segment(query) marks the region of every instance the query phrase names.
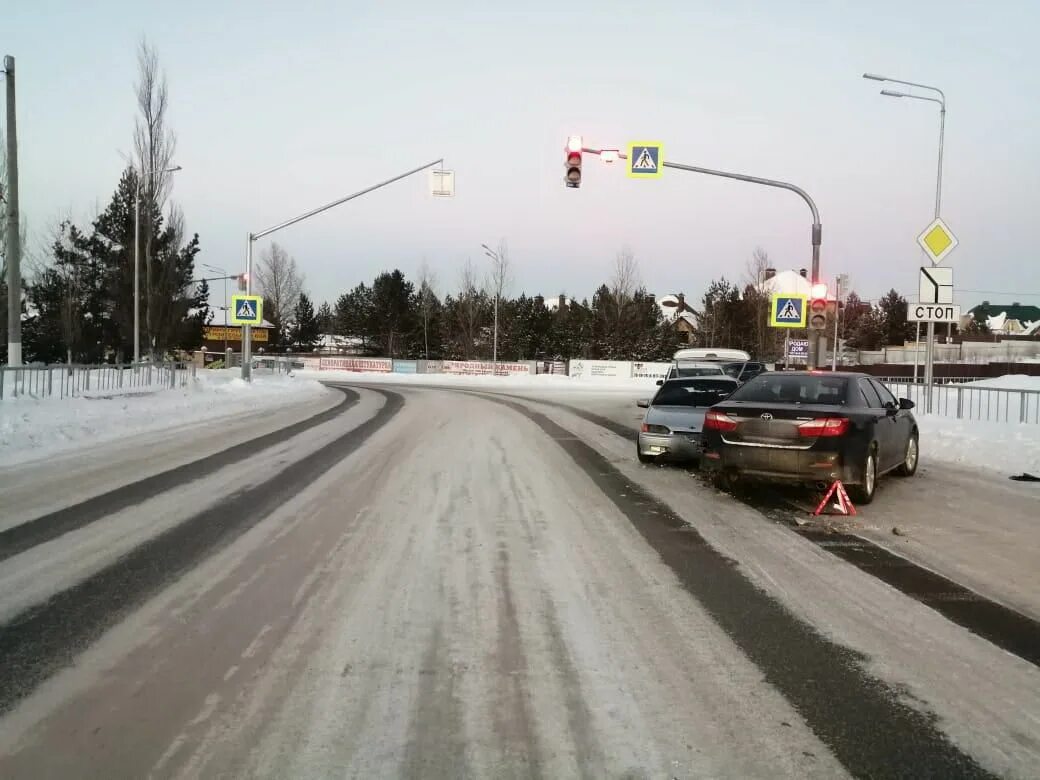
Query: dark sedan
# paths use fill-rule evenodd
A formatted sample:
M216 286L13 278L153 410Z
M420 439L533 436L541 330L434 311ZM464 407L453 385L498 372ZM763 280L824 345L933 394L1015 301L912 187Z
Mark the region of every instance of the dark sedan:
M703 426L705 452L701 464L708 470L733 478L751 478L820 485L840 479L849 487L854 501L866 504L874 498L878 476L891 471L908 477L916 472L919 454L919 432L909 399L898 399L881 383L865 374L818 372L769 372L749 381L707 412Z

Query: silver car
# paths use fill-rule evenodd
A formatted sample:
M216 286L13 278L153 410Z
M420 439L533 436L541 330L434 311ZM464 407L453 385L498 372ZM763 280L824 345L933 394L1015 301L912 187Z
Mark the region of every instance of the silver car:
M673 379L665 381L652 399L638 401L636 406L647 409L638 434L637 456L640 462L649 463L660 460L697 460L701 457L703 421L707 409L723 400L738 387L738 381L720 373L720 376Z

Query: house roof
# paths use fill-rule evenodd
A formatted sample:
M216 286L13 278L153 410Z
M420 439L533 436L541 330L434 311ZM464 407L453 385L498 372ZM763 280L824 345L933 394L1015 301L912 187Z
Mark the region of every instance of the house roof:
M985 301L969 310L967 314L977 320L995 318L1004 314L1004 320L1016 320L1024 324L1040 320L1040 306L1030 305L1024 305L1017 302L1010 304L993 304Z
M803 295L808 296L811 292L811 284L809 280L798 272L793 270L783 270L762 283L763 290L768 293Z

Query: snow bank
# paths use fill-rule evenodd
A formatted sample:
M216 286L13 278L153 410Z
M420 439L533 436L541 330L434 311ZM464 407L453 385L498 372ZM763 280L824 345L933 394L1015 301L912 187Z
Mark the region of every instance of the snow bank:
M923 464L930 460L991 469L1009 475L1027 472L1040 476L1040 425L962 420L932 415L918 414L917 418L921 437L921 455Z
M275 408L300 400L317 397L328 391L316 381L302 378L256 374L252 384L242 381L238 369L200 371L197 380L186 387L146 394L100 398L34 399L23 397L0 401L0 467L36 459L83 446L85 442L96 443L126 438L136 434L190 426L237 414Z
M966 383L964 386L985 387L990 388L1016 390L1033 390L1040 391L1040 376L1032 376L1020 374L1013 374L992 378L984 379Z

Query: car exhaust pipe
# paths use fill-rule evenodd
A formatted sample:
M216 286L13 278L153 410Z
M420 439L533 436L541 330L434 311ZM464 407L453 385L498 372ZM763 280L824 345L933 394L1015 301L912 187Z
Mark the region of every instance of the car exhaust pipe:
M821 492L825 491L829 488L829 484L823 481L816 481L814 484L816 489Z

